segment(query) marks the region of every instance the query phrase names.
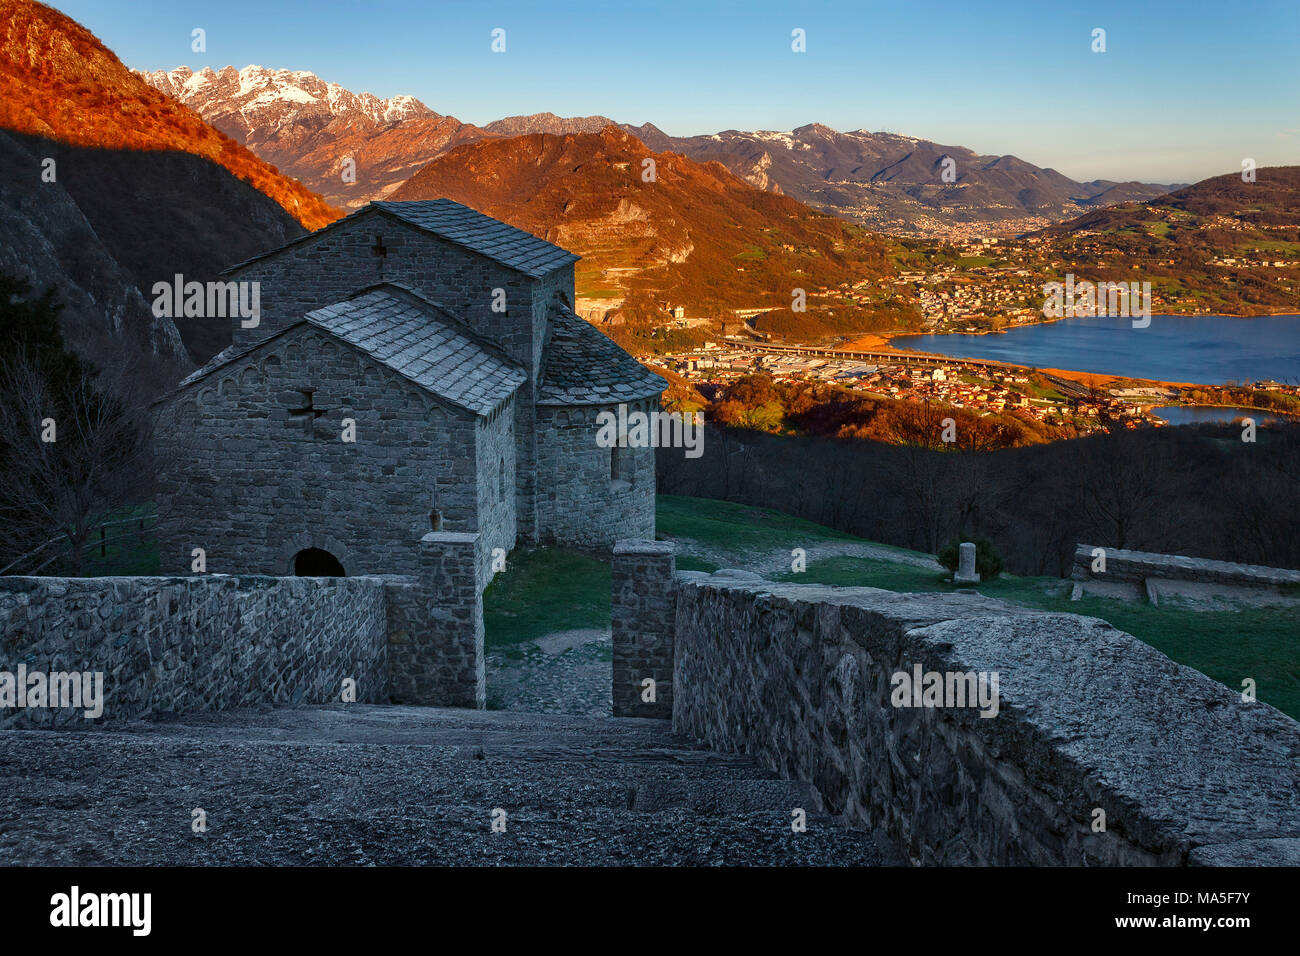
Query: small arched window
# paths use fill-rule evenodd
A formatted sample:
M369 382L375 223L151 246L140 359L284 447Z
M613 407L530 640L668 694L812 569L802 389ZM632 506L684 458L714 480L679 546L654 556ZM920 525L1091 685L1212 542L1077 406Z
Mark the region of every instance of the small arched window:
M630 449L615 446L610 449L610 474L611 484L617 491L631 486L633 474L632 461L630 457Z
M504 502L506 494L506 475L504 457L501 457L499 463L498 486L498 493L499 501Z
M430 512L429 517L432 531L437 532L441 531L442 516L440 511L435 509Z

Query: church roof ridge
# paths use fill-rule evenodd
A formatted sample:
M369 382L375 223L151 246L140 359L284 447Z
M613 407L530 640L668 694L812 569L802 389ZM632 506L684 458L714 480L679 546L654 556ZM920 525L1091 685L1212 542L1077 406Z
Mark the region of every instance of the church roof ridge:
M581 257L546 240L452 200L442 198L431 200L397 201L373 201L360 209L315 231L228 267L221 274L231 274L253 263L269 258L364 215L377 213L398 219L422 231L427 232L531 278L540 278L563 266L578 261Z

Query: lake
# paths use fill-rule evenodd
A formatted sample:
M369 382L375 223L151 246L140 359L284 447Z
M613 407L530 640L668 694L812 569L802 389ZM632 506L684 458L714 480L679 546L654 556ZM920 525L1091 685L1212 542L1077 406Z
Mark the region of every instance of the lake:
M1041 368L1055 368L1175 382L1214 384L1272 379L1283 382L1300 379L1300 315L1242 318L1222 316L1189 317L1156 315L1148 328L1133 329L1131 318L1072 318L1039 325L1015 327L1001 334L908 335L891 338L892 346L960 357L997 360Z
M1159 406L1152 409L1153 413L1172 425L1182 425L1215 422L1231 422L1240 417L1252 418L1259 425L1267 421L1287 418L1275 412L1236 408L1212 406Z

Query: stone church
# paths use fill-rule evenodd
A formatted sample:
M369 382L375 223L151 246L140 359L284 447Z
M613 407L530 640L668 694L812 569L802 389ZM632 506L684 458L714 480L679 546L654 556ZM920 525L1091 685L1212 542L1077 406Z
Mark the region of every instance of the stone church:
M206 572L278 575L407 575L421 572L420 542L430 534L465 545L474 556L478 591L490 579L493 556L523 543L552 543L601 550L621 538L654 537L654 450L600 447L596 439L600 411L656 409L665 383L574 313L574 254L455 202L440 201L375 202L336 223L226 271L228 281L260 283L261 313L254 328L235 317L233 344L185 379L166 401L159 433L159 529L163 574L192 573L199 548Z

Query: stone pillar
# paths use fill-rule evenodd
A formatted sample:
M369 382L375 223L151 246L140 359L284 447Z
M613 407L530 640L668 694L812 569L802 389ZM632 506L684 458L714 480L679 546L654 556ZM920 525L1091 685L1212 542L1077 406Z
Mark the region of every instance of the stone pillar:
M674 547L670 543L638 539L616 541L613 550L612 592L613 710L614 716L672 718L672 679L674 663L675 573ZM643 700L646 679L654 681L654 701Z
M482 594L482 563L479 559L480 535L476 533L430 532L420 540L420 568L412 623L402 644L390 644L390 687L393 702L434 706L484 708L486 699Z
M977 549L975 544L970 542L964 542L959 544L959 566L953 580L955 584L971 584L980 582L980 576L976 570L976 555Z

